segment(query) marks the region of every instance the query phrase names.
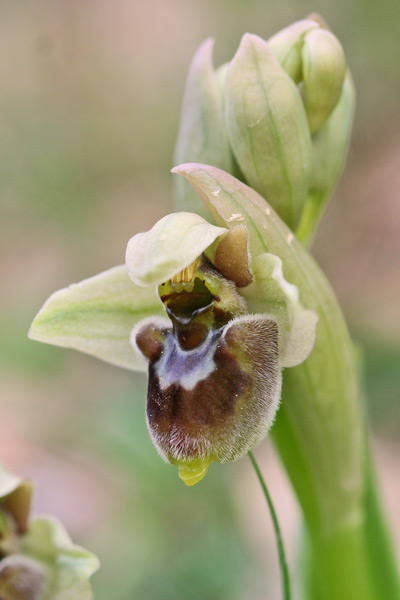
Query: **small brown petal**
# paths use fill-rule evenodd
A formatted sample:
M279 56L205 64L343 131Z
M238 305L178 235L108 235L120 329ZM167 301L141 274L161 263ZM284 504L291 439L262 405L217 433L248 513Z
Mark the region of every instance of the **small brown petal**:
M215 254L211 261L220 273L225 277L233 281L237 287L244 287L250 284L253 278L249 266L248 235L246 227L242 226L232 228L225 236L223 236L216 247Z

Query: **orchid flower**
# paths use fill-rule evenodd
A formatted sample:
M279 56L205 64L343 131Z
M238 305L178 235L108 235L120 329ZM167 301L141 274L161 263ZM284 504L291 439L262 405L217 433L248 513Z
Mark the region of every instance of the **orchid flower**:
M204 477L211 461L224 462L239 459L264 438L272 424L280 402L282 369L300 364L312 351L316 335L317 313L302 305L298 288L284 277L285 266L280 255L256 247L245 210L229 214L223 227L210 224L197 214L184 212L170 214L163 218L148 232L135 235L127 245L126 264L59 291L52 295L34 320L30 333L30 338L54 344L78 349L120 366L149 372L147 407L147 423L153 441L162 458L178 467L181 479L190 486ZM283 236L286 262L297 243L283 224L261 198L257 198L264 217L276 234ZM211 197L221 201L225 193L220 185L209 190ZM249 194L255 194L249 188L233 180Z
M81 547L73 544L61 523L51 517L41 517L30 520L30 509L32 490L31 482L22 480L8 471L0 463L0 599L5 600L67 600L73 598L77 600L91 600L93 596L89 578L98 569L99 563L95 556Z

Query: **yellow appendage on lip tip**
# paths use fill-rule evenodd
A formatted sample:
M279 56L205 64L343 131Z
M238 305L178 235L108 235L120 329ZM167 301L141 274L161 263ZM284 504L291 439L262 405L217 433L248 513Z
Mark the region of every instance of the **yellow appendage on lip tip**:
M185 463L178 465L178 470L179 478L188 486L193 486L204 478L208 470L210 463L209 461L203 461L199 460L191 463Z

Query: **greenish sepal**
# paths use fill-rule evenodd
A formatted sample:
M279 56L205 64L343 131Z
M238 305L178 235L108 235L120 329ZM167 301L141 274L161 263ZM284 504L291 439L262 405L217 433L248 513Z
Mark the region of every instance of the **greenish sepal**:
M229 66L226 81L226 93L225 97L227 130L233 152L246 181L272 205L284 221L293 229L297 224L307 195L311 162L311 140L303 104L297 87L280 65L268 43L254 35L246 34L242 39L239 49Z
M146 371L147 365L140 353L135 355L130 342L130 332L138 321L151 315L165 315L154 287L141 288L135 285L130 279L125 264L108 270L88 279L55 292L46 302L33 321L29 334L31 339L59 346L76 349L118 366L133 370Z
M126 262L130 278L137 286L155 286L167 281L192 263L219 237L227 232L226 228L218 227L210 224L197 214L186 212L179 212L165 216L160 220L147 232L137 234L129 240L126 252Z
M80 546L73 544L62 524L53 518L44 517L36 519L31 523L29 532L21 541L21 550L25 556L35 560L46 569L47 575L45 599L52 600L91 600L93 596L89 580L99 567L99 562L97 557Z
M301 52L303 68L303 91L304 104L311 133L317 132L328 119L340 98L346 70L346 61L343 49L339 41L330 31L323 29L313 29L305 35Z
M311 30L319 27L317 22L311 19L303 19L281 30L270 38L267 41L279 62L288 75L297 83L301 80L302 74L302 69L301 48L305 34Z
M232 171L232 155L225 127L222 106L222 98L221 79L217 76L212 63L212 56L214 43L214 39L207 39L201 44L192 61L188 75L182 109L179 131L174 154L174 164L190 161L204 162L213 164L228 171ZM174 193L177 210L187 210L195 212L210 220L209 214L188 183L181 179L174 180Z

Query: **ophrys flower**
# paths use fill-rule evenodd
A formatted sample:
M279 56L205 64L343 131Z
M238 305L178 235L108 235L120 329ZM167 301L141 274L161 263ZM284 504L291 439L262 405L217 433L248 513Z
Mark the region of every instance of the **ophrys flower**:
M54 294L36 317L30 333L32 338L82 350L124 367L145 370L148 363L149 381L147 404L147 420L152 439L162 457L179 468L179 476L190 486L202 479L212 461L224 462L238 459L263 439L272 424L280 399L282 368L301 363L311 351L315 338L316 314L302 306L297 288L284 279L281 259L271 254L252 255L248 229L240 212L231 216L232 229L218 227L191 213L173 213L160 220L149 232L138 234L129 241L126 256L126 264ZM250 302L259 302L257 312L248 307Z

